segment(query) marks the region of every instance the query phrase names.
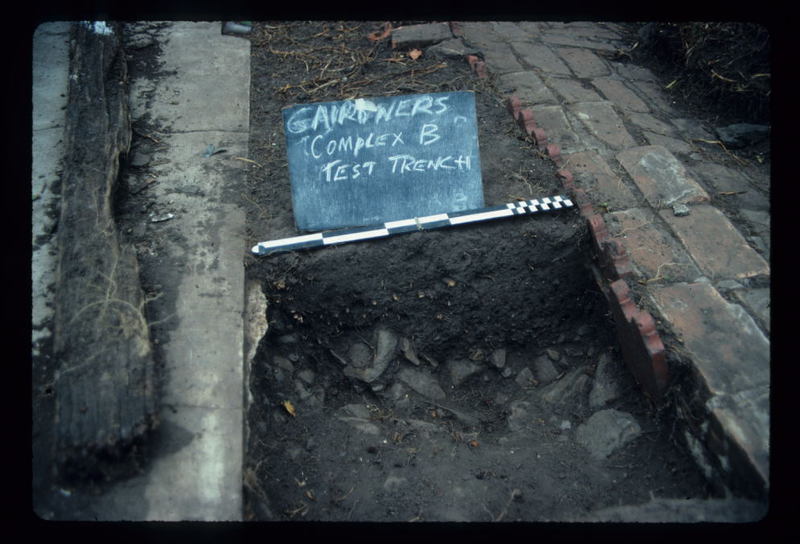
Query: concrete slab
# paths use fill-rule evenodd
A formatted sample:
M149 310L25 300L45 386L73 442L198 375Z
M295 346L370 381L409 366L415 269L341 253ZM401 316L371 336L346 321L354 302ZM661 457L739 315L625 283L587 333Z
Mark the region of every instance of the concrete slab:
M168 341L162 346L164 369L161 417L163 424L156 441L154 457L141 476L116 485L92 505L99 520L171 520L234 521L242 519L242 485L244 398L243 369L244 253L244 212L235 204L235 184L245 176L246 163L234 158L247 156L249 129L250 48L248 40L221 34L221 23L173 22L157 34L161 49L161 75L153 81L131 81L132 120L145 115L158 127L162 146L152 154L151 161L159 164L158 182L149 190L159 214L172 213L172 219L147 226L165 239L159 257L174 265L169 272L177 294ZM209 144L228 151L204 158L203 153Z
M34 356L39 354L38 343L53 334L47 324L53 318L54 308L51 294L57 265L56 249L54 236L59 200L58 194L64 145L65 107L67 102L69 51L69 22L54 22L40 25L34 32L32 51L32 139L31 190L32 194L31 213L32 229L31 233L32 249L31 263L32 299L32 347Z
M168 124L172 132L201 131L220 131L247 132L249 124L249 83L245 86L241 77L234 77L233 72L249 65L249 48L242 47L242 38L221 35L218 22L180 22L173 25L164 34L163 54L159 61L164 63L163 71L169 72L170 68L180 67L180 73L172 76L160 86L155 121ZM208 42L198 41L196 37L201 34L208 36Z

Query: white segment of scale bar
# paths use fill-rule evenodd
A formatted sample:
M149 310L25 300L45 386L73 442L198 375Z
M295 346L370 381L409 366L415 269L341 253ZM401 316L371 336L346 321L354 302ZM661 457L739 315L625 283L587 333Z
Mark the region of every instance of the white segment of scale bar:
M315 234L304 235L268 241L259 243L256 247L260 247L266 249L281 246L312 241L321 241L323 237L322 233L313 233Z
M383 236L388 236L390 232L385 228L372 230L326 237L322 240L324 245L328 245L338 243L350 241L360 240Z
M449 218L450 223L454 225L476 221L484 219L489 219L502 217L506 217L514 213L511 209L507 208L505 209L497 210Z

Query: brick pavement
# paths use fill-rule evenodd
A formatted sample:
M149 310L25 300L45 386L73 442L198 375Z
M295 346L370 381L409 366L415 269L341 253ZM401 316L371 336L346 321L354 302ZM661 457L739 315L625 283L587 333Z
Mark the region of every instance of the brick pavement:
M646 394L658 401L679 394L676 411L686 419L685 441L705 471L731 491L763 497L769 489L770 355L769 168L729 154L703 140L713 140L713 128L698 120L685 118L655 75L646 68L618 61L612 52L625 46L619 28L612 23L471 22L451 24L455 35L480 52L470 61L478 77L489 77L508 98L509 110L521 126L561 168L560 176L578 204L592 234L600 287L607 294L625 360ZM690 382L678 385L669 379L690 367Z

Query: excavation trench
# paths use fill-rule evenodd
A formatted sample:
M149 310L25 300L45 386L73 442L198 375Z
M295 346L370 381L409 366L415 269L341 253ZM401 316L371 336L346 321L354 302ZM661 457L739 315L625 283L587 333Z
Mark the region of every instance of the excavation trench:
M574 519L603 507L643 502L653 494L684 497L701 495L704 485L688 459L673 447L620 360L605 302L592 279L585 226L573 209L556 213L398 236L387 239L266 257L251 267L248 274L265 296L267 329L254 352L249 372L248 449L245 477L248 517L259 519L390 521L425 520L476 521Z

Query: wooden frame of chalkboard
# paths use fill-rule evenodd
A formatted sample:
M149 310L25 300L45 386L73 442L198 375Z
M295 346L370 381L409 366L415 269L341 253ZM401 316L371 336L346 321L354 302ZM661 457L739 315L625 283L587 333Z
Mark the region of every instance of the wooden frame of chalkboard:
M451 92L369 98L295 105L284 109L283 114L292 192L292 205L297 228L304 231L363 226L410 217L415 217L480 208L484 205L474 92L469 91Z

